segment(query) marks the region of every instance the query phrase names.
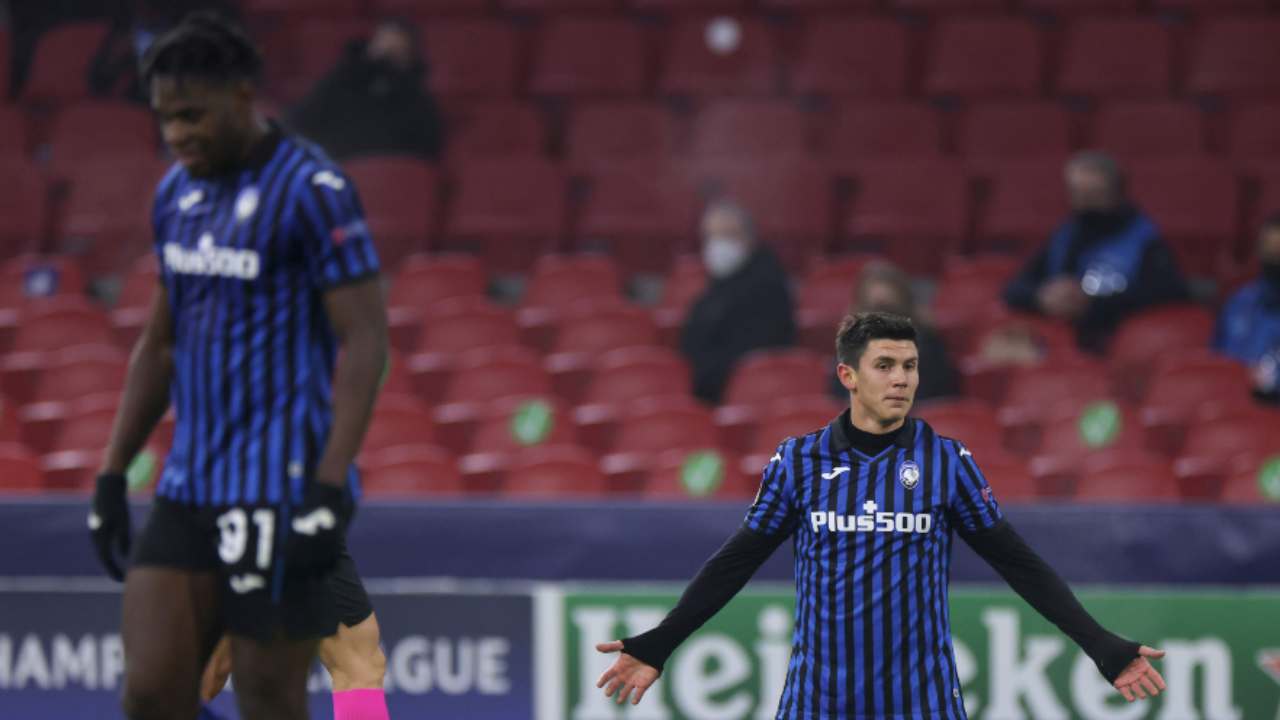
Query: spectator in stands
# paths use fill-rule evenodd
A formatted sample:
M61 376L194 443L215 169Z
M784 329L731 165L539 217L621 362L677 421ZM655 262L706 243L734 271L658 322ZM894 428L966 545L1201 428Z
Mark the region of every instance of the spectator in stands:
M1102 352L1111 333L1123 318L1149 306L1188 298L1188 290L1169 247L1163 242L1154 223L1127 200L1124 178L1115 161L1105 154L1090 151L1078 154L1067 163L1065 173L1072 214L1007 287L1003 297L1011 308L1043 314L1075 325L1079 347L1092 352Z
M1258 250L1261 273L1257 279L1234 293L1221 310L1218 320L1214 341L1214 349L1249 365L1254 370L1255 392L1261 399L1280 404L1280 212L1266 219L1261 229Z
M850 315L862 312L887 312L912 318L917 334L916 343L921 370L919 386L915 395L917 402L954 395L959 392L958 374L950 360L944 341L930 326L921 313L913 292L910 279L901 269L886 261L872 261L861 271L855 284ZM833 374L832 381L832 393L840 400L847 401L849 392Z
M441 145L441 123L438 108L432 96L424 90L423 79L426 70L418 30L409 23L394 18L380 21L369 40L350 43L339 62L288 115L288 123L298 132L316 142L337 160L363 154L407 154L433 160L439 156Z
M722 200L710 204L702 216L702 256L709 279L708 287L694 302L685 321L680 340L681 346L693 369L693 394L708 404L718 403L736 363L752 350L791 346L796 336L793 301L784 269L772 250L758 241L753 221L745 209L731 202Z

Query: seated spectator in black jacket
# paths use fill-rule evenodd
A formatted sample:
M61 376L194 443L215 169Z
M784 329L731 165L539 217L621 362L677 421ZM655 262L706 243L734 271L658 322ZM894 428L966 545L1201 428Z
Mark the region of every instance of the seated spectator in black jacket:
M850 314L872 311L893 313L911 318L917 332L916 345L919 356L920 380L915 396L917 403L959 394L959 375L952 363L944 341L922 316L914 295L909 276L897 267L887 261L872 261L858 275L853 291L853 301L849 310ZM849 392L833 373L831 391L838 400L847 401Z
M368 41L356 41L348 45L341 60L288 115L288 123L294 130L318 144L336 159L371 154L407 154L430 160L438 159L441 148L441 121L436 103L422 86L426 69L416 28L399 20L381 21Z
M1127 200L1123 175L1114 161L1100 152L1082 152L1068 162L1065 173L1072 213L1004 291L1004 300L1011 308L1043 314L1075 325L1079 347L1092 352L1102 352L1114 328L1127 316L1150 306L1188 298L1187 288L1173 256L1154 223Z
M681 333L681 348L693 368L693 395L710 404L719 403L728 380L737 362L750 351L793 345L796 337L793 301L786 274L774 252L758 240L752 219L742 207L727 201L718 201L707 208L702 217L702 256L709 279L708 286L692 305Z

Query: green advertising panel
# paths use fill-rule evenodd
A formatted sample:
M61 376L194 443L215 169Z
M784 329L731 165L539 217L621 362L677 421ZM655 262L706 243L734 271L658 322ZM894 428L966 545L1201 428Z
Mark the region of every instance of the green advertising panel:
M1140 720L1280 720L1280 591L1237 592L1081 591L1082 601L1106 627L1169 652L1159 664L1169 690L1153 702L1126 704L1075 645L1010 592L956 589L950 597L958 670L972 720ZM594 652L595 643L639 633L655 625L675 602L679 588L624 590L602 586L564 592L560 599L564 662L562 716L575 720L768 720L773 717L785 677L791 642L793 594L785 588L746 591L680 648L670 660L662 678L639 707L618 708L603 697L594 682L613 659Z

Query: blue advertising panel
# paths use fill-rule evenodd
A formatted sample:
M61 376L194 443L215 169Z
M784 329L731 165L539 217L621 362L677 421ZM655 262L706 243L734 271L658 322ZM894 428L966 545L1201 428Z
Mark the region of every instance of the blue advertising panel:
M441 592L397 588L388 593L372 593L387 657L388 704L393 718L464 717L480 720L521 720L533 717L532 602L528 594L507 593ZM124 659L119 633L120 597L117 591L89 589L105 583L80 583L51 580L0 589L0 718L40 718L44 720L117 720L123 717L117 704L123 683ZM312 718L333 718L327 673L317 666L309 683ZM236 718L233 686L228 688L211 707L228 720Z

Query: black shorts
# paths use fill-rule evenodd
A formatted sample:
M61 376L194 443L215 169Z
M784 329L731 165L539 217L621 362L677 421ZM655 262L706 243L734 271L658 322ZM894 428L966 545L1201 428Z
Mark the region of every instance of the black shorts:
M353 560L344 543L337 565L324 575L290 573L283 563L280 550L283 532L276 522L276 510L268 506L194 507L157 497L134 553L133 565L170 567L197 572L218 572L221 616L227 632L267 640L281 631L292 639L328 637L336 632L338 623L354 627L374 612Z

